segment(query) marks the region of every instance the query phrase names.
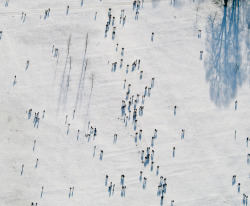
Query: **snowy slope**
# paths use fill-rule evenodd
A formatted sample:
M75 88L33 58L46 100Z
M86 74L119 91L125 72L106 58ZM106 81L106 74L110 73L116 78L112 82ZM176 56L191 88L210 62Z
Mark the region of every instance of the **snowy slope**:
M64 1L54 0L22 1L0 0L0 29L3 33L0 42L0 92L1 96L0 107L0 156L0 205L29 205L33 202L39 205L137 205L170 205L173 199L175 205L185 206L194 205L243 205L243 193L250 195L250 159L247 163L247 156L250 152L246 138L250 135L249 41L249 6L247 1L241 1L239 5L235 0L228 1L228 10L208 0L201 1L181 0L145 0L139 11L138 21L131 0L84 0L82 6L80 0ZM131 107L131 116L127 123L121 113L122 100L126 100L126 115L129 115L126 94L131 83L129 97L139 95L139 102L136 107L144 106L142 117L137 115L137 127L132 124L134 103ZM141 162L141 150L147 151L147 146L154 150L154 165L151 171L151 159L148 165ZM116 33L112 41L112 24L105 38L105 26L108 19L109 7L115 19ZM167 178L167 191L161 204L161 197L157 195L160 176ZM119 23L121 9L125 9L126 21L124 25ZM144 105L141 98L144 94L145 86L152 87L150 95L146 95ZM90 132L90 125L97 129L97 136L86 137ZM132 63L140 58L140 67L132 71ZM121 175L125 175L124 183L126 196L122 195ZM39 112L40 122L34 126L35 113ZM108 187L111 181L115 186L115 190L109 194ZM150 145L156 128L158 132L153 145ZM49 17L44 18L44 11L50 7ZM135 133L142 130L142 138L135 138ZM59 56L54 56L53 46L59 50ZM70 50L68 54L67 43L71 34ZM232 175L236 175L236 184L232 185ZM143 188L143 177L147 177L147 185ZM69 195L70 187L74 187L74 194ZM30 120L27 111L32 108ZM155 78L153 88L151 84L151 78ZM105 183L105 176L108 175L107 187ZM22 18L22 12L26 13L26 19ZM114 142L114 134L117 134L117 142ZM197 31L202 29L200 39ZM199 51L204 51L201 60ZM116 69L111 65L117 61ZM140 171L144 172L140 182ZM120 59L124 60L120 69ZM182 139L182 129L186 131ZM103 149L103 159L99 158ZM238 193L238 183L242 184ZM173 158L173 147L175 147L175 155ZM154 31L153 42L150 38ZM69 13L65 13L69 4ZM124 47L124 56L120 54ZM173 107L177 106L175 115ZM156 167L160 166L158 175ZM139 72L143 71L142 79ZM25 64L29 60L28 68Z

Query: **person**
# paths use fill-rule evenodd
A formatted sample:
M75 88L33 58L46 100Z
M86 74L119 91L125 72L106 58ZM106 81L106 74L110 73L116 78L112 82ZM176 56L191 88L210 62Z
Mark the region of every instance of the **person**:
M68 4L66 14L68 14L69 10L69 6Z

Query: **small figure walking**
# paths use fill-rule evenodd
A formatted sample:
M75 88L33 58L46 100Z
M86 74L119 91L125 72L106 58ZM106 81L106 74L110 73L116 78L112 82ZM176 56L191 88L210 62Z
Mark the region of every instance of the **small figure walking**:
M70 124L68 124L67 135L69 132Z
M66 15L68 15L69 9L69 4L67 7Z
M200 60L202 60L203 52L204 51L200 51Z
M236 175L233 175L232 180L232 184L233 186L236 182Z
M70 199L71 193L72 188L70 186L69 197Z
M22 165L21 176L23 174L24 164Z
M154 39L154 32L152 32L151 39L152 42Z
M159 166L157 166L156 175L160 174L159 173Z
M33 152L35 149L36 139L35 141L34 139Z
M38 164L38 160L39 162L38 158L36 162L35 168L37 168Z
M184 139L185 131L186 130L182 129L181 139Z
M201 30L198 30L198 38L201 38Z
M68 114L67 116L66 114L66 118L65 125L67 122Z
M106 185L107 187L108 175L106 175L105 183L105 187Z
M103 150L101 150L100 155L100 160L104 159L103 158Z
M16 81L16 76L14 76L14 79L13 86L16 84L17 80Z
M26 13L25 13L23 18L23 22L25 22L26 18Z
M43 191L44 187L42 185L41 197L42 199Z

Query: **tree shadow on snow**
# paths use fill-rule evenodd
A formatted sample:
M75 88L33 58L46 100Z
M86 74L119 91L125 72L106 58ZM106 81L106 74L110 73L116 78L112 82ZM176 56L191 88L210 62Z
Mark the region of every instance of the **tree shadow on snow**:
M248 2L242 1L240 5L238 0L232 0L231 8L228 3L228 7L223 7L223 16L221 20L217 13L209 16L207 25L206 30L207 34L206 43L205 63L206 73L206 79L210 86L210 96L215 105L219 107L224 106L228 106L231 102L236 96L238 87L241 86L247 77L246 65L244 65L241 49L242 44L244 44L247 39L242 35L242 31L244 27L244 22L246 21L242 18L246 10L246 3Z
M153 9L154 8L158 7L159 4L161 0L151 0L152 4Z

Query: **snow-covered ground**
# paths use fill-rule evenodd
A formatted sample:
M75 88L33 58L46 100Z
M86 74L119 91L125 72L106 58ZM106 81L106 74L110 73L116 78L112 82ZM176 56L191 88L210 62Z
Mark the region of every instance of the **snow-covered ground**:
M132 0L63 0L42 0L28 1L0 0L0 52L0 131L0 205L6 206L21 205L29 205L33 202L43 206L80 205L136 205L171 205L172 199L177 206L246 205L246 199L243 194L250 195L250 156L247 160L250 151L246 137L250 136L250 93L249 41L250 9L248 1L229 0L227 9L211 0L145 0L138 10L139 14L137 19ZM161 175L167 180L166 192L162 201L158 189ZM137 125L133 120L134 104L139 93L139 101L136 105L137 111ZM112 18L106 37L105 32L110 7ZM150 162L146 162L147 147L150 147ZM152 89L146 93L144 104L142 100L146 86ZM128 109L129 101L134 94L130 115ZM123 9L126 20L120 22L120 16ZM109 190L110 181L115 185L114 192ZM122 116L122 100L125 100L126 107ZM39 121L34 123L35 113L39 112ZM121 174L125 176L123 185L127 188L122 190ZM90 131L91 126L97 129L97 135ZM142 115L138 115L140 106L144 106ZM137 60L136 68L132 71L132 64ZM232 183L232 175L236 175L236 183ZM49 16L45 17L45 10L50 9ZM113 26L117 28L112 40ZM59 55L54 56L56 47ZM156 128L157 135L152 142ZM107 186L104 182L108 174ZM28 112L32 108L30 119ZM113 62L118 62L115 69ZM124 55L120 54L124 47ZM130 93L127 88L131 84ZM117 133L117 141L113 138ZM103 149L103 157L99 156ZM203 51L202 58L199 51ZM113 15L115 20L112 26Z

